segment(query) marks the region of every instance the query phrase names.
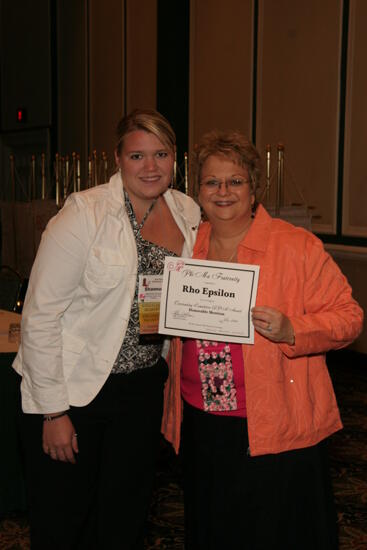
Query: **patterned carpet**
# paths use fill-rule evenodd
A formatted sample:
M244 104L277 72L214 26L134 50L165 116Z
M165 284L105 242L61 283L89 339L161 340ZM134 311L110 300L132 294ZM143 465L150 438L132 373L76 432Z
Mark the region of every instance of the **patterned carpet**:
M367 550L367 365L367 356L345 351L339 351L328 354L328 363L341 411L345 429L333 436L330 441L330 449L332 472L339 524L340 542L340 550ZM149 521L149 526L146 544L147 550L155 549L166 550L183 550L183 507L180 459L174 455L169 446L162 441L155 491ZM0 526L0 550L29 550L27 517L23 514L13 514L2 519Z

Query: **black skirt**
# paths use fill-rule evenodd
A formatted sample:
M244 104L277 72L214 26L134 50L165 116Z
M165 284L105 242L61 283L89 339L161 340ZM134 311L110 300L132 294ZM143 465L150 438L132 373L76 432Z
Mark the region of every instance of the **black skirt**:
M334 550L338 547L337 538L337 524L328 464L327 445L325 441L311 447L270 455L251 457L248 452L247 420L242 418L219 416L198 410L185 403L183 432L186 550L193 550L312 550Z

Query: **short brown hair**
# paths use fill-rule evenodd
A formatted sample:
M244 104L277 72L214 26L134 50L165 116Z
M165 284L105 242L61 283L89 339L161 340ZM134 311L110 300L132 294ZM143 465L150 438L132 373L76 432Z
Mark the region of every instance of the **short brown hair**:
M127 134L136 130L142 130L153 134L167 147L168 147L174 155L176 148L176 136L170 124L166 118L157 111L150 109L136 109L122 118L118 123L116 132L117 136L116 151L118 157L121 153L124 138Z
M198 197L202 166L209 156L216 155L223 156L238 164L247 170L249 175L251 192L255 194L260 182L261 170L261 159L259 154L254 145L243 135L239 132L235 131L226 132L222 131L214 130L203 135L200 141L195 147L191 162L191 177L193 184L193 194L195 198Z

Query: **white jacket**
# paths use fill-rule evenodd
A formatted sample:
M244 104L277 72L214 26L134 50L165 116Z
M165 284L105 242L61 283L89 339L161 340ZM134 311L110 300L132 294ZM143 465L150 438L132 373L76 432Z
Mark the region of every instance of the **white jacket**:
M96 395L109 375L124 338L134 295L137 272L137 254L134 236L124 205L123 187L120 174L115 174L108 183L70 196L62 209L47 225L32 270L22 316L22 335L20 348L13 364L14 369L22 376L21 390L23 411L29 413L50 413L68 409L70 405L81 406L88 404ZM200 209L191 198L175 190L168 190L163 196L185 240L182 255L187 257L191 255L200 219Z

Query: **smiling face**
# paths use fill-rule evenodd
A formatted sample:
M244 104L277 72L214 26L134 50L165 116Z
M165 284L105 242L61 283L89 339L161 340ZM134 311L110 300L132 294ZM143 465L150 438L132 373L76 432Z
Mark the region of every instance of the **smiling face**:
M251 191L249 180L249 176L246 168L242 167L229 158L222 155L210 155L203 164L200 175L199 202L212 225L219 221L231 221L240 224L246 224L251 220L252 206L254 204L255 198Z
M174 157L173 152L157 138L154 134L141 130L135 130L125 135L120 155L115 154L116 163L120 168L124 186L133 204L148 205L157 197L166 191L172 180Z

